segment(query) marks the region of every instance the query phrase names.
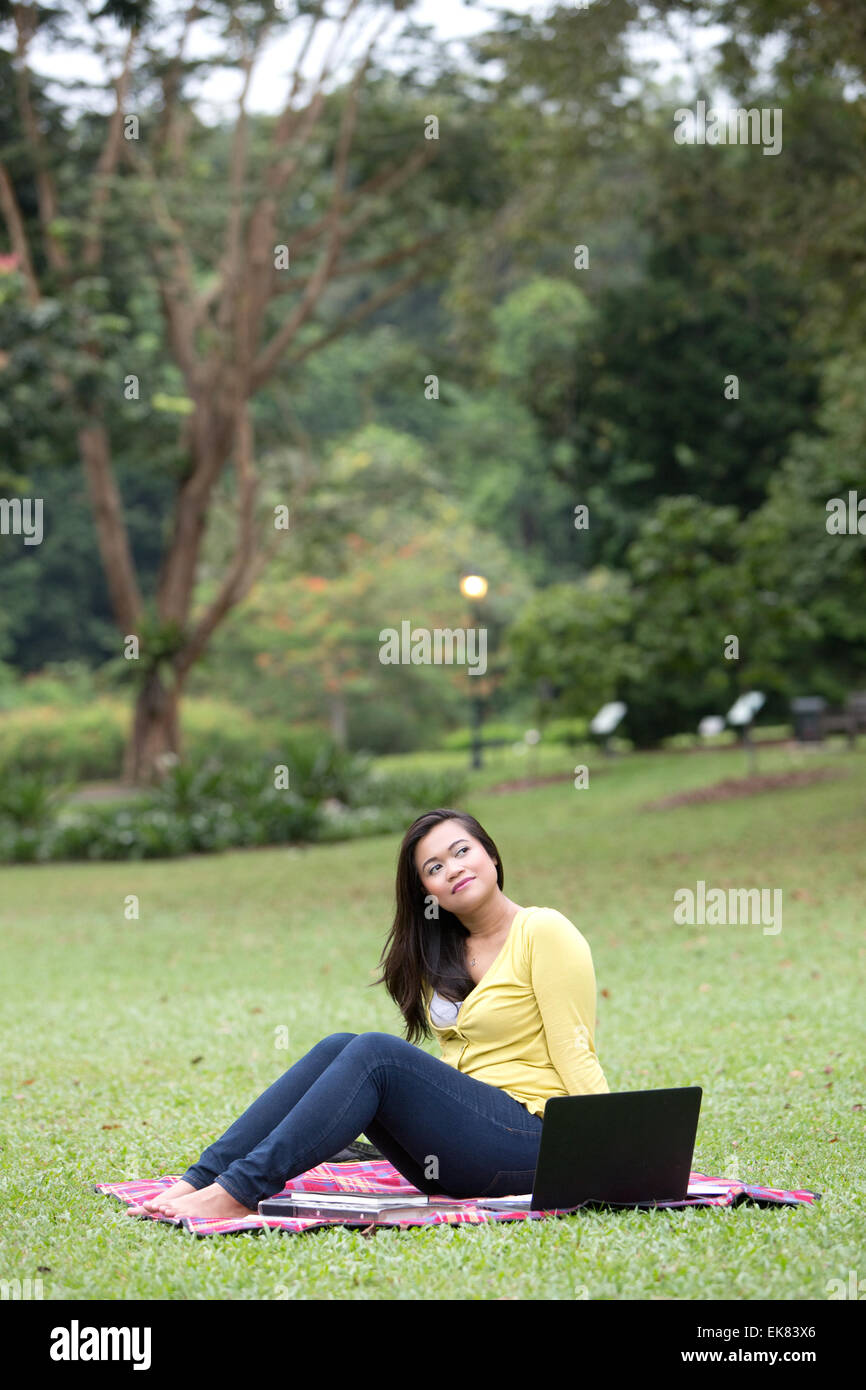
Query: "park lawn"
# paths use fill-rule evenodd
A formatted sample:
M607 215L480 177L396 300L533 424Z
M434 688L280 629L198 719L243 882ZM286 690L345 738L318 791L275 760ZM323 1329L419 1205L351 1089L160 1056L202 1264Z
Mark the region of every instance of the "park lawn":
M760 772L828 765L846 775L836 781L661 812L642 809L664 795L745 774L741 752L593 757L590 788L575 789L563 750L563 783L497 795L478 773L461 805L479 818L503 852L506 892L519 903L556 906L582 930L592 947L599 993L596 1047L611 1090L698 1084L705 1089L693 1168L781 1187L805 1186L824 1193L817 1207L600 1213L482 1228L381 1230L369 1239L350 1229L198 1240L175 1228L131 1220L114 1200L91 1192L91 1183L182 1171L272 1080L323 1036L336 1031L402 1031L402 1020L383 987L369 988L392 914L397 835L313 847L249 851L163 862L5 867L0 878L4 1059L0 1270L5 1280L41 1278L44 1299L826 1299L831 1281L862 1270L866 1217L866 1166L863 999L866 956L864 813L866 754L829 750L809 754L776 747L760 752ZM674 893L703 879L709 887L782 889L783 928L773 936L757 925L674 925ZM139 920L125 919L125 900L139 897ZM275 1046L279 1028L288 1027L288 1051Z

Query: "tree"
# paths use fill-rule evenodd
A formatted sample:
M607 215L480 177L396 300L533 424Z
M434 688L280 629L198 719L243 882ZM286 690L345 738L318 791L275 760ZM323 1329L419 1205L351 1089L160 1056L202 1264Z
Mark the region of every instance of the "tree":
M727 712L737 695L753 687L784 689L785 619L790 615L779 594L761 578L760 556L753 551L748 562L743 553L744 526L735 506L713 507L693 496L663 497L644 520L627 556L633 606L628 636L634 659L632 676L620 687L620 696L628 704L627 730L640 746L654 746L662 737L695 729L700 716Z
M337 19L316 79L308 80L303 67L329 17L324 6L298 2L291 14L270 4L217 0L187 8L176 52L168 58L151 43L159 18L147 0L109 0L97 18L113 18L126 35L118 73L110 81L115 107L105 120L86 118L49 144L42 119L47 103L29 60L35 33L57 37L72 9L4 2L0 22L14 32L18 139L0 162L0 206L34 334L43 318L74 306L73 322L53 363L52 385L74 421L115 622L122 633L140 636L140 683L124 774L132 781L155 778L163 754L179 751L178 703L190 673L228 612L242 599L269 556L258 529L256 448L252 402L283 365L294 366L405 293L431 271L430 250L443 233L407 236L404 228L421 199L413 179L437 151L438 141L426 139L419 100L410 124L388 134L397 157L375 162L367 150L354 151L362 92L371 75L374 48L401 5L349 0ZM180 426L175 495L152 606L145 601L130 541L112 450L111 422L118 394L119 345L130 323L115 310L124 285L142 291L145 253L162 316L165 349L177 374ZM206 65L184 57L188 37L200 19L219 19L228 63L241 73L242 87L226 170L215 167L205 135L184 88ZM285 106L275 120L252 122L246 109L250 82L266 39L287 21L303 32ZM234 479L235 547L205 611L193 612L195 583L207 518L217 483L230 466ZM328 91L358 36L352 28L365 9L381 21L344 87ZM408 199L398 244L389 244L383 215L404 188ZM88 176L68 172L98 140L102 145ZM102 52L104 43L91 20L93 47ZM160 92L161 107L147 111L154 89ZM358 291L372 279L379 286L365 296ZM402 275L388 273L405 261L411 268ZM346 257L350 245L368 254Z
M744 557L761 580L761 586L775 594L784 634L784 671L786 694L817 694L841 705L849 692L866 687L866 512L858 513L856 531L847 524L840 532L832 525L828 504L838 498L848 524L851 492L858 503L864 500L862 459L866 445L866 352L861 348L855 352L840 354L826 363L817 437L796 436L787 458L771 482L767 502L748 518L742 541Z
M626 577L597 568L576 584L554 584L535 593L524 606L506 635L511 658L510 677L513 688L548 692L548 698L539 699L543 715L555 713L591 718L603 703L615 699L634 665L627 634L633 606Z
M429 450L409 435L371 424L352 434L326 457L306 502L303 531L294 550L282 552L215 638L207 663L221 687L269 717L290 704L302 719L327 718L338 742L390 751L417 746L465 716L465 697L496 686L503 670L498 634L530 591L530 586L499 537L475 528L429 461ZM382 629L399 629L407 619L414 630L485 628L486 673L471 676L458 664L393 664L380 661ZM488 577L489 591L481 611L471 611L459 591L459 575L470 566ZM254 664L260 672L253 692L243 674ZM208 539L208 554L220 542L218 525Z

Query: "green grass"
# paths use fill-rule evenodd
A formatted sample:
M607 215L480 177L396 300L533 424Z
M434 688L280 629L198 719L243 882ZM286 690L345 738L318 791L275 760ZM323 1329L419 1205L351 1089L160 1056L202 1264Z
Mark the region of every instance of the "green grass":
M827 1299L827 1280L863 1270L866 1201L862 1001L866 960L864 818L866 755L767 748L760 752L760 772L829 764L849 774L840 780L734 801L650 813L641 807L665 794L745 774L741 753L647 754L591 763L591 787L576 791L567 776L573 761L564 750L545 750L539 774L563 770L563 784L497 795L484 786L523 773L500 760L476 775L463 805L483 822L503 852L506 892L519 903L555 906L577 924L592 946L599 993L597 1048L611 1089L700 1084L705 1091L693 1167L777 1186L805 1185L825 1194L815 1208L588 1213L511 1228L381 1230L371 1239L347 1230L197 1240L174 1228L130 1220L115 1201L89 1191L91 1183L182 1171L264 1087L325 1034L341 1030L402 1032L400 1016L382 987L367 990L391 919L397 835L308 848L240 852L160 863L4 868L0 912L5 967L1 1279L42 1278L45 1299L647 1299ZM699 879L711 886L782 888L784 929L773 937L757 926L675 926L672 895ZM140 897L140 919L126 921L123 904L130 893ZM289 1027L289 1052L273 1046L280 1025Z

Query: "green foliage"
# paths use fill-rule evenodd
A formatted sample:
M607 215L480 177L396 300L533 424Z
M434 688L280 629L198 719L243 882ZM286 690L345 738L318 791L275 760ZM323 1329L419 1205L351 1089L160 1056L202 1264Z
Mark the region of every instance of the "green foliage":
M112 779L120 775L131 714L129 702L116 696L101 695L78 707L70 704L69 689L65 689L62 703L17 707L0 714L0 762L11 759L24 771L43 772L61 781L70 778L77 781ZM279 746L286 730L283 721L255 719L245 710L227 702L200 698L187 698L182 708L182 735L185 751L192 760L213 756L227 762L263 756ZM50 693L50 685L40 681L34 684L38 694Z
M482 730L483 740L508 740L512 742L522 742L527 726L509 720L484 719ZM468 727L454 730L440 740L438 747L447 750L460 750L469 749L474 741L474 731Z
M318 803L326 794L324 783L314 790L307 779L301 779L301 786L295 786L290 769L289 788L276 788L273 765L262 760L227 764L209 758L200 763L180 764L171 769L152 797L151 806L169 825L183 827L188 851L205 852L237 845L277 843L315 838L319 819Z
M135 860L220 851L234 847L347 839L399 829L420 812L459 799L465 787L465 775L454 771L386 772L372 769L368 758L347 753L326 736L309 734L284 741L279 755L284 763L252 756L225 763L213 755L174 765L157 788L138 796L106 804L71 803L61 813L60 804L71 788L58 788L47 774L27 773L14 766L4 768L0 785L0 862L25 862L72 859ZM288 767L288 787L277 786L277 767Z
M17 678L17 672L10 666L0 666L0 713L6 710L23 709L43 704L74 709L98 697L100 692L94 673L84 661L48 662L40 671L23 680Z
M633 674L619 689L629 709L623 727L643 744L652 744L664 735L695 728L702 713L725 713L736 697L738 683L747 679L741 670L765 636L757 633L761 615L759 601L749 588L748 577L736 563L740 522L735 507L714 508L693 497L663 499L641 525L638 537L627 554L634 585L633 622L628 635L634 656ZM727 634L739 635L744 661L727 660L723 654Z
M132 683L137 689L145 684L153 677L158 677L162 685L170 688L175 682L174 658L183 648L187 639L183 626L174 619L166 620L159 617L152 604L148 604L139 621L134 634L138 639L138 655L134 660L120 653L103 668L107 678L118 684Z
M599 311L602 325L595 341L596 363L587 391L580 475L588 484L602 484L611 503L635 515L661 495L692 494L714 504L732 504L746 511L758 506L794 432L809 428L817 393L818 361L816 346L791 337L805 310L805 298L774 263L750 265L736 228L730 228L728 245L702 248L713 232L688 224L706 217L707 177L696 177L682 194L684 206L673 225L678 239L655 247L641 291L610 289ZM737 274L713 283L718 257L738 266ZM726 396L731 375L738 377L738 398ZM682 160L683 148L671 146Z
M598 569L577 585L557 584L540 591L527 602L506 635L510 659L508 684L515 689L530 687L539 689L538 714L542 725L553 713L591 718L602 704L613 699L633 668L632 653L625 637L633 605L625 576Z
M378 629L401 619L455 626L464 618L452 602L455 574L470 558L490 575L491 636L511 622L516 661L507 693L550 734L550 716L586 719L614 690L629 703L629 730L643 743L686 731L749 684L768 690L773 716L804 686L837 702L866 680L862 537L829 537L820 525L826 498L862 484L864 308L857 294L866 226L861 188L863 106L851 84L864 69L863 33L855 0L841 0L817 18L807 0L655 0L650 15L715 15L730 35L695 64L703 95L720 85L740 103L783 107L786 148L778 160L746 147L686 148L672 141L671 112L687 96L658 87L635 67L625 37L639 7L627 0L513 18L478 42L476 53L498 64L498 76L478 84L456 68L436 87L446 139L433 167L387 204L390 219L408 242L417 224L450 234L430 254L428 283L280 373L255 399L257 466L263 475L262 504L303 496L303 523L247 603L218 633L210 666L192 673L193 694L217 690L261 720L326 721L354 748L380 752L428 747L466 716L466 691L442 670L382 669L375 656ZM101 663L119 650L78 456L82 407L104 413L142 592L152 595L177 484L184 477L187 385L172 352L153 275L142 275L142 246L156 250L163 234L141 220L151 195L147 180L130 174L113 186L103 264L68 286L49 275L37 304L8 257L0 268L0 488L46 496L46 537L31 551L0 537L0 658L24 672L67 660ZM214 280L205 254L222 230L229 133L194 125L177 213L200 290ZM40 87L40 122L55 156L63 198L52 230L75 264L86 224L88 180L102 141L102 119L86 116L71 129ZM361 112L352 183L376 173L379 148L408 152L411 124L430 104L416 72L371 77ZM44 725L44 750L22 729L23 766L82 776L116 776L124 733L111 715L100 732L70 713L70 731ZM322 116L323 145L310 150L297 222L315 221L327 206L329 154L345 94L335 92ZM213 508L196 603L209 599L236 541L230 482ZM29 149L13 103L0 101L13 181L28 231L35 229ZM275 746L241 720L186 739L188 750L232 759ZM365 271L332 285L320 324L308 323L299 341L306 350L347 304L360 303L379 281ZM122 663L124 676L169 669L182 635L149 618L139 663ZM590 576L603 568L621 577L619 600L588 597ZM129 361L148 391L140 401L118 393L117 363ZM782 41L766 81L752 55L755 35ZM719 664L720 628L740 636L740 662ZM0 710L23 701L0 667ZM576 533L570 520L575 502L590 505L590 528ZM572 267L574 242L590 246L590 269ZM427 399L422 384L435 370L441 399ZM738 399L723 395L730 372L741 380ZM357 252L381 253L379 230ZM73 383L72 402L57 390L61 373ZM251 123L252 153L269 124ZM520 613L534 583L538 600Z
M64 705L38 705L6 711L0 719L0 761L11 760L23 771L41 773L59 779L69 777L75 780L102 779L119 775L129 719L128 704L109 697L101 697L80 708L70 708Z
M377 770L371 771L367 781L353 789L350 804L359 806L365 803L379 807L417 814L441 806L451 805L462 797L467 785L466 773L450 769L439 771L414 769L410 771L391 770L387 773Z
M584 743L589 737L589 718L558 718L550 719L545 725L543 738L546 743L560 743L570 746Z
M197 675L195 690L216 682L220 689L268 716L289 706L295 720L328 720L332 730L343 725L349 747L375 752L406 751L432 744L438 735L465 715L473 683L458 666L385 664L379 660L383 628L400 629L404 620L429 629L485 627L492 655L514 604L531 590L506 546L488 531L476 527L448 494L426 451L406 436L372 426L353 433L329 458L321 489L305 513L302 544L310 548L310 532L319 539L301 572L293 543L277 554L268 576L216 635L207 672ZM470 565L488 576L490 595L479 608L466 601L459 590L460 574Z
M578 361L595 328L595 313L582 290L562 279L536 276L512 292L494 311L492 317L495 333L488 356L489 366L507 388L553 431L565 436L573 412L566 409L577 387Z
M836 497L847 503L849 491L864 497L862 463L866 442L866 353L861 349L830 358L824 372L818 436L797 438L783 465L770 484L765 505L748 519L742 541L745 561L762 593L770 596L786 677L786 688L793 694L820 694L834 703L842 703L850 690L866 688L866 534L829 534L827 504Z
M59 785L49 774L23 771L12 762L0 766L0 823L7 822L21 830L39 830L53 823L58 808L70 793L74 784Z
M580 717L561 717L547 720L544 725L543 740L546 744L560 744L571 745L584 742L588 735L589 719ZM506 740L512 744L525 744L525 735L533 725L531 719L520 723L510 720L485 719L482 728L484 742ZM474 731L469 726L451 732L440 741L439 748L459 751L471 749L474 741Z
M48 463L37 468L28 455L27 495L44 498L44 538L38 547L24 547L13 537L0 536L0 649L5 657L23 673L35 673L50 667L58 672L74 663L97 667L120 654L122 638L112 616L106 582L97 558L98 545L84 476L74 464L73 437L68 428ZM131 454L117 463L118 486L124 501L124 513L143 588L149 589L158 569L161 519L168 505L170 482L162 469L150 471L138 465ZM151 435L161 462L170 457L169 446ZM132 662L123 662L125 677ZM43 401L42 412L49 413Z
M355 699L350 702L347 719L347 738L350 747L364 750L371 754L405 753L424 748L428 743L432 733L448 717L449 713L459 707L456 698L443 699L437 708L426 692L416 686L414 698L408 699L404 690L391 692L383 681L384 689L376 698Z

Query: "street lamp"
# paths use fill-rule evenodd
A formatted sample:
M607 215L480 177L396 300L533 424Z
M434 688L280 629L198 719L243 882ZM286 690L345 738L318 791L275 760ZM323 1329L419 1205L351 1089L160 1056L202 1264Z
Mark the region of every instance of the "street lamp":
M468 599L483 599L488 589L488 583L485 577L475 573L466 573L461 577L460 584L461 593Z
M480 692L472 697L472 750L471 767L476 770L482 768L482 742L483 698ZM484 598L488 589L488 583L485 577L473 572L465 572L461 577L459 586L461 594L468 600L478 602Z

